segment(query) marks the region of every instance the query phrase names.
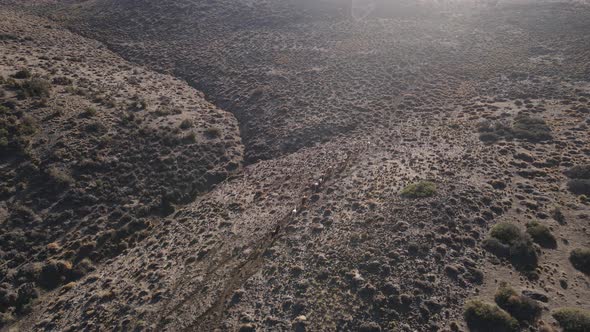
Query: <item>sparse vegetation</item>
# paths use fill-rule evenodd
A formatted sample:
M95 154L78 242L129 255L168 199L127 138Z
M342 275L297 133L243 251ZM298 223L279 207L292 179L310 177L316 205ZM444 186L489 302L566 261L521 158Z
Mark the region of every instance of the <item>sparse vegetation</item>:
M590 331L590 312L581 309L575 308L562 308L556 310L552 312L552 315L558 322L563 329L564 332L586 332Z
M548 310L566 302L587 309L585 276L566 261L571 249L584 245L588 218L586 197L569 194L565 182L589 180L579 165L588 161L588 97L585 33L585 6L558 3L545 5L523 4L429 1L425 10L413 11L416 1L374 1L370 4L340 4L335 1L208 1L126 1L115 7L107 0L58 2L31 1L17 12L0 9L0 30L17 36L18 41L5 40L0 63L8 84L0 86L0 105L5 105L6 130L0 126L0 160L0 311L15 328L41 330L184 330L407 331L559 331ZM46 96L21 91L27 80L42 79L49 82ZM20 79L11 76L23 65L34 73ZM14 153L17 140L25 143L27 154ZM385 3L400 3L400 10L381 10ZM533 143L554 138L550 145Z
M495 305L478 300L474 300L467 302L464 313L464 317L470 330L481 332L514 332L518 331L518 322L508 313Z
M512 133L511 128L503 122L498 121L494 122L487 120L489 121L484 121L478 124L478 131L480 134L480 141L492 143L497 141L503 138L512 138Z
M570 256L570 261L575 268L582 272L586 274L590 274L590 248L578 248L571 251Z
M527 140L533 142L537 142L549 140L552 138L550 128L543 119L521 114L514 118L512 126L500 121L487 121L481 122L478 126L478 130L480 133L480 140L487 142L494 142L502 138L507 139L517 138Z
M557 241L548 226L539 223L536 221L527 223L526 228L526 232L530 235L534 242L545 248L553 248L557 247Z
M533 322L541 315L541 307L537 302L529 298L519 294L505 282L500 285L497 291L494 298L499 307L505 310L519 321Z
M402 197L411 198L421 198L430 197L436 194L436 186L433 182L427 181L418 181L420 182L413 183L405 187L400 193Z

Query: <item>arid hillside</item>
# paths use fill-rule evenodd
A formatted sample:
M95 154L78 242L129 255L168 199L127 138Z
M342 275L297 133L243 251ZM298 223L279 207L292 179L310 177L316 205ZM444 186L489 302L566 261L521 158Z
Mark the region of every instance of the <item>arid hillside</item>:
M131 248L159 226L161 217L172 212L175 204L189 201L240 169L243 151L235 118L204 100L202 94L175 78L153 72L126 62L97 42L85 39L42 19L3 9L0 13L0 41L2 52L0 63L0 149L2 185L0 189L0 306L3 322L28 313L32 302L45 292L80 278L99 264Z
M201 1L179 0L168 2L144 0L140 2L103 0L87 2L58 11L52 17L66 22L70 28L105 42L108 46L128 59L183 78L206 93L210 100L235 114L240 123L248 162L269 158L329 140L333 137L366 131L388 120L399 107L403 93L416 90L434 94L433 87L455 91L462 81L478 87L477 94L489 90L488 79L534 75L571 79L587 78L590 73L588 6L553 4L508 5L498 7L471 5L473 1L459 1L455 6L425 7L398 6L399 11L378 9L350 17L346 6L323 9L295 4L301 1L217 1L213 4Z
M0 11L1 74L4 93L1 98L6 141L2 164L4 182L0 242L0 312L6 331L465 331L590 331L590 7L580 2L476 1L351 1L305 1L95 0L91 1L24 2L28 5Z

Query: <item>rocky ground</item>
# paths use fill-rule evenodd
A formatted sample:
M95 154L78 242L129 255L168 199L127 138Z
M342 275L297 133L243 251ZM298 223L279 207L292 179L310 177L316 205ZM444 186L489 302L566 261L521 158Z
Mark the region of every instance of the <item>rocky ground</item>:
M2 56L0 63L1 134L0 139L2 178L0 214L0 306L3 322L28 313L35 298L56 287L78 279L99 264L128 250L158 227L162 216L173 212L173 204L188 202L240 169L243 151L235 118L204 100L202 94L175 78L153 72L126 62L100 44L68 32L48 21L12 11L2 10L0 29Z
M4 78L3 115L10 136L2 154L3 182L0 310L7 330L87 331L468 331L587 331L588 325L572 330L558 313L560 308L575 307L590 321L590 247L590 83L590 7L577 2L499 3L462 2L451 4L385 7L378 1L372 11L351 15L351 7L330 3L243 1L98 1L39 4L24 9L2 10L0 75ZM49 93L30 93L30 81L45 80ZM498 290L510 293L504 301Z

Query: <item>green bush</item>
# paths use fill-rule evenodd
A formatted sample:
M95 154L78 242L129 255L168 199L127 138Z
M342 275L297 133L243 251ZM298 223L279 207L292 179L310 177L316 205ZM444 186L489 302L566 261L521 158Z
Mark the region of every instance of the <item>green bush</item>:
M509 314L495 305L478 300L468 301L465 307L464 316L466 322L470 330L481 332L517 332L519 326L517 321Z
M512 223L504 222L496 224L490 231L490 236L491 236L506 244L509 244L518 239L522 237L522 233L518 226Z
M544 120L540 118L530 117L526 115L518 115L515 119L512 130L515 137L528 140L534 142L550 140L552 138L551 134L551 130Z
M590 248L578 248L571 251L570 256L570 261L575 268L582 272L586 274L590 274Z
M433 182L427 181L419 181L419 182L411 184L405 187L401 192L401 196L408 198L419 198L430 197L436 194L436 186Z
M505 310L519 321L534 322L541 314L541 306L535 301L527 297L518 294L515 290L505 283L502 283L495 294L495 301L499 307Z
M85 118L86 117L92 117L96 115L98 111L93 107L87 107L84 113Z
M538 263L538 256L531 238L529 235L521 231L515 224L507 223L499 223L491 229L489 237L484 242L482 246L499 257L507 257L514 266L520 269L529 271L535 269Z
M509 258L512 264L517 267L524 270L533 270L537 267L538 263L538 256L531 239L527 235L527 237L519 239L514 242L510 244Z
M490 236L483 241L483 247L498 257L509 258L510 252L510 247L509 245L502 242L496 238Z
M547 226L534 221L534 222L527 223L526 228L526 232L530 235L534 242L545 248L557 248L557 243L556 239L550 230Z
M561 308L553 311L552 315L558 322L563 329L564 332L586 332L590 331L590 312L581 309L575 308Z

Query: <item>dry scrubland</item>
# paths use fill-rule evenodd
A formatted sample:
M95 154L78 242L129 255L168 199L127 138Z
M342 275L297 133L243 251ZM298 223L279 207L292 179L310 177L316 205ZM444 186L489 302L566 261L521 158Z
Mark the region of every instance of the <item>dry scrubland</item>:
M23 9L0 9L0 112L1 189L0 218L0 322L7 330L232 331L590 331L590 7L574 3L472 4L452 8L405 5L375 12L361 21L353 20L338 5L282 1L102 1L37 3Z

